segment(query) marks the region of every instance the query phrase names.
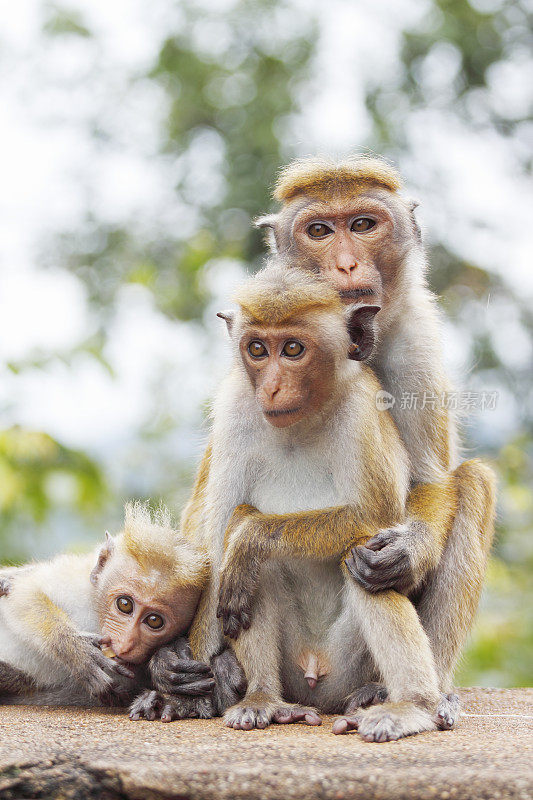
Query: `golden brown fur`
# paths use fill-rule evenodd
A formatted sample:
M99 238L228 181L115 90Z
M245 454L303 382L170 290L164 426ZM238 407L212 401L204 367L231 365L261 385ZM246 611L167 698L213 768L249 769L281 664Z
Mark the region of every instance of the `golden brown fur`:
M172 524L170 512L164 506L152 511L148 504L137 501L126 505L123 534L116 539L117 547L132 557L147 574L154 569L164 575L170 589L175 586L190 587L203 587L206 581L209 567L207 555L178 532Z
M264 727L272 720L317 722L316 713L307 706L315 702L322 710L342 711L346 697L375 675L376 664L398 706L383 710L394 719L397 727L386 734L391 738L434 727L430 711L438 701L437 679L429 644L412 605L406 597L390 591L373 596L356 587L338 565L350 544L362 542L382 525L400 524L405 516L408 464L394 424L388 415L378 413L375 406L376 378L368 368L348 361L348 326L358 343L366 339L374 320L366 315L354 326L347 322L359 313L353 307L347 314L337 301L326 311L323 304L293 305L295 317L284 317L281 324L256 322L278 273L271 272L256 279L244 293L247 308L228 323L234 343L235 366L215 401L211 450L202 463L193 499L182 521L185 529L203 543L211 538L212 578L201 602L191 634L194 656L206 660L221 646L220 629L213 615L217 604L229 634L237 637L235 648L249 680L248 695L225 714L227 723L236 727ZM306 394L306 415L279 427L268 419L269 410L281 395L287 375L303 375L297 363L283 365L278 357L285 341L300 339L320 378L314 377L314 387L327 383L330 388L318 406ZM249 336L269 344L261 368L277 370L279 386L266 404L259 385L243 369L250 318L255 319ZM320 667L322 679L312 692L303 675L302 659ZM309 286L309 279L293 270L281 282L291 298L295 288ZM223 558L220 594L219 565ZM315 331L311 345L306 334ZM325 284L317 281L317 293Z
M491 468L476 459L458 466L456 415L442 404L441 399L451 387L443 365L441 341L442 328L434 297L427 288L425 277L427 266L419 229L412 210L417 205L401 195L401 178L384 160L355 157L347 160L307 159L295 161L282 171L273 196L283 205L278 213L258 220L258 226L272 229L271 245L290 267L299 266L328 279L340 291L366 290L382 309L377 319L378 341L370 362L383 388L395 398L392 414L411 460L412 491L408 501L409 522L404 531L380 538L382 558L407 557L411 563L419 612L431 639L443 688L449 692L453 666L473 620L494 531L495 478ZM379 223L365 235L359 235L350 227L355 216L369 216ZM331 234L313 242L307 232L314 218L330 226ZM367 587L381 588L377 565L369 573ZM401 405L403 396L418 398L418 407L404 409Z
M271 276L260 273L257 281L245 283L236 293L234 299L240 306L244 319L251 324L279 326L308 312L316 310L340 312L342 306L338 294L330 285L311 276L300 274L296 283L281 271L277 271L273 280Z
M341 191L349 191L362 185L378 185L395 192L401 189L401 180L397 171L382 159L362 155L339 161L319 157L303 158L292 162L280 172L273 194L275 199L281 202L287 202L302 194L336 195Z

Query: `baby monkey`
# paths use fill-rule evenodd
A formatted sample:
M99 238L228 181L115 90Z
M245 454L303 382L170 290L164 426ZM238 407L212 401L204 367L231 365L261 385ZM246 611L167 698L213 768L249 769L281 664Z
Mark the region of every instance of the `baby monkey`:
M175 639L188 630L208 574L208 560L205 552L180 536L172 527L169 511L161 507L153 515L147 505L138 502L126 505L124 530L114 538L107 533L105 544L92 553L83 555L63 554L50 561L6 569L0 575L0 702L7 704L60 705L123 705L129 702L157 676L157 649L173 640L175 681L185 685L170 687L185 697L181 716L202 714L197 705L213 690L214 682L208 666L192 660L186 639ZM161 715L165 721L177 715L175 706Z

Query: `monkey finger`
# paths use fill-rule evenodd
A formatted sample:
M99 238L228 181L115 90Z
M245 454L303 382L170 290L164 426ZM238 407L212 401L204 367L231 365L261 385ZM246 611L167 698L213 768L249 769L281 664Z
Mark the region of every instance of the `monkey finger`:
M186 638L181 637L174 644L174 650L177 656L181 659L192 660L192 651L189 643Z
M380 532L365 543L364 547L365 547L373 551L378 551L385 547L396 539L397 535L392 530L388 529Z
M384 550L375 551L368 549L364 546L359 546L352 549L352 554L355 552L356 555L365 562L368 566L372 567L379 566L383 559Z
M223 626L224 634L230 638L237 639L241 631L241 626L239 618L234 614L229 614L223 621Z
M173 694L196 696L202 696L211 693L216 686L214 678L208 678L206 679L200 680L193 682L172 687L169 691Z
M171 685L178 691L181 686L190 685L198 681L205 681L214 680L212 673L198 673L176 674L170 673L167 677L167 682Z
M120 662L116 657L112 659L107 659L108 663L104 666L108 666L110 670L120 675L130 679L135 679L135 672L128 666L124 662Z
M379 562L374 565L369 565L366 560L366 556L353 549L351 563L346 563L350 573L365 589L372 591L381 591L388 588L393 588L401 575L404 574L404 568L402 564L394 564L391 566Z
M171 703L166 703L162 711L160 716L161 722L166 723L170 722L174 719L174 715Z
M251 624L251 616L247 612L243 610L240 615L241 623L242 630L247 630L250 628Z
M348 732L353 730L357 730L358 726L358 718L355 716L346 716L337 719L333 722L332 731L335 735L348 733Z
M380 570L387 567L399 567L399 562L403 561L406 557L406 553L388 545L379 551L368 550L365 546L355 548L358 557L373 570Z
M364 589L369 592L373 593L380 591L380 587L370 582L363 577L360 572L354 560L348 558L344 560L349 573L354 580Z
M173 658L168 661L166 665L165 665L169 672L177 673L169 679L172 680L181 676L183 680L189 680L188 676L193 674L204 675L212 675L211 667L207 664L199 661L182 659L178 658Z

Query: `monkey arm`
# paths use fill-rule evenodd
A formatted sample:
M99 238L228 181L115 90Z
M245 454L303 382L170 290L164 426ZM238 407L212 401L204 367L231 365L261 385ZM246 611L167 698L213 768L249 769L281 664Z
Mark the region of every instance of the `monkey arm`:
M349 550L350 546L367 541L377 531L377 525L363 524L356 508L349 505L289 514L263 514L250 505L241 505L234 510L226 531L225 542L226 550L222 569L217 616L222 618L224 634L236 639L242 627L247 629L251 622L251 609L261 565L268 559L293 557L314 559L339 558Z
M351 576L365 589L372 592L394 589L406 594L414 590L424 579L429 572L438 566L457 510L457 489L453 474L449 474L438 483L416 485L410 492L407 502L407 521L398 526L383 529L363 545L355 546L346 563Z
M254 555L262 561L272 558L300 557L305 558L324 559L342 555L352 545L361 544L373 535L377 526L362 523L361 516L354 506L347 505L287 514L263 514L251 505L242 504L235 509L229 521L225 536L225 544L226 556L223 569L227 566L230 551L245 550L250 560Z
M9 603L13 619L18 621L17 630L21 638L27 642L28 646L54 662L76 680L84 683L92 695L103 699L113 694L117 683L116 676L135 677L130 669L117 659L106 658L100 649L100 637L78 632L65 611L58 607L42 589L25 585L25 581L19 580L4 602Z

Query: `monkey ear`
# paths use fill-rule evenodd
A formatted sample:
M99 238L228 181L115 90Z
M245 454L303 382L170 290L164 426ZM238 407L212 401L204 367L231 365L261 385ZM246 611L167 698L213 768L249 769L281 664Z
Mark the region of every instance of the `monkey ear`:
M270 215L265 215L257 218L253 221L254 227L261 229L269 228L274 229L277 219L277 215L274 214Z
M350 308L347 315L347 325L350 337L352 343L349 348L348 357L353 360L366 360L371 355L375 342L375 316L380 310L380 306L372 305L361 305L355 308Z
M221 318L226 322L228 333L231 334L235 318L235 312L230 310L226 311L222 311L217 313L217 317Z
M96 565L95 565L90 574L90 582L94 585L96 585L98 581L98 577L107 561L112 554L115 548L115 542L112 536L111 536L108 531L105 532L106 538L105 544L101 548L98 554Z
M276 252L279 251L279 244L276 235L276 227L278 220L278 214L272 214L270 215L265 215L254 220L253 223L255 227L266 230L266 235L265 239L272 252Z

